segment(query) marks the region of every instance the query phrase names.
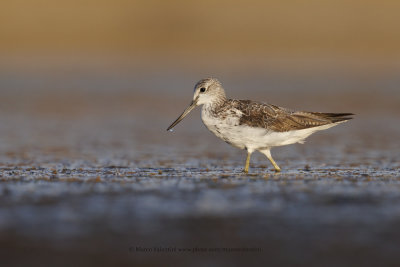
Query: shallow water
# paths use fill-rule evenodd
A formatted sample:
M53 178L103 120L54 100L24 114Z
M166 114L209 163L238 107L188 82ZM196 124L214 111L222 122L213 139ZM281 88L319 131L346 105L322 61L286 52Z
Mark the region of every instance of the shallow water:
M360 105L355 120L314 135L303 144L273 149L273 156L282 169L282 173L274 173L269 163L260 153L252 155L250 174L242 174L245 152L232 148L209 133L202 124L197 111L183 121L170 133L165 128L177 117L191 98L178 97L172 106L157 99L152 102L143 95L120 93L99 95L93 99L85 95L58 97L49 93L45 102L40 97L19 99L17 111L8 103L0 116L0 253L6 263L26 264L36 259L46 264L69 265L79 262L83 264L135 264L142 263L159 264L166 260L176 264L187 264L195 259L199 266L211 264L254 264L266 259L271 265L301 262L306 265L342 265L361 264L365 266L377 264L391 265L398 262L400 253L400 141L400 129L397 110L372 112ZM342 111L341 103L331 104L335 110ZM129 106L126 96L135 104ZM253 251L242 251L252 247Z

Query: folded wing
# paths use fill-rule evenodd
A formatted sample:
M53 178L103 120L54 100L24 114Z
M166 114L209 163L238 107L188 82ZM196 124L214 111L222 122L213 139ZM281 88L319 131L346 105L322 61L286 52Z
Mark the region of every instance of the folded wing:
M242 114L240 118L239 124L268 129L269 130L279 132L284 132L293 130L297 130L320 126L335 123L352 119L351 117L352 113L325 113L315 112L293 111L280 107L274 105L251 101L249 100L232 100L234 105Z

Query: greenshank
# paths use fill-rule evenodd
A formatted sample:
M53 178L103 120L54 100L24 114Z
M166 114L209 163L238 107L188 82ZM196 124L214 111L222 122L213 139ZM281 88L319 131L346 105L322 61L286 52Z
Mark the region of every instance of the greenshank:
M228 99L220 82L214 78L207 78L199 81L195 86L193 99L190 104L178 118L168 127L168 131L172 130L186 115L196 107L202 105L201 117L204 124L210 131L230 145L247 151L247 156L245 164L244 172L247 173L249 169L250 157L254 151L258 151L265 155L273 165L276 172L281 170L272 157L270 151L272 147L287 145L297 143L303 143L307 137L316 132L330 128L351 119L352 113L327 113L298 111L294 111L274 105L270 104L247 100L240 100Z

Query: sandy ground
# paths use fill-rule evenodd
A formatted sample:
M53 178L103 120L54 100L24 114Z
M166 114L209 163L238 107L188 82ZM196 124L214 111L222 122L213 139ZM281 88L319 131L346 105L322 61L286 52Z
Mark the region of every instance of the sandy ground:
M200 266L239 265L254 265L266 262L272 266L299 263L306 266L374 266L397 266L400 259L400 155L398 108L389 96L399 97L390 88L376 96L375 110L370 108L370 92L351 90L338 93L314 91L312 99L308 91L289 98L290 92L283 90L271 94L277 104L297 107L306 106L313 110L357 113L356 119L311 137L305 144L273 149L274 158L284 171L276 175L262 154L254 154L249 175L242 174L245 152L232 148L209 133L202 124L197 111L176 127L173 133L165 132L166 127L178 116L190 99L190 88L182 95L177 94L179 87L175 87L172 97L158 83L150 90L99 92L61 89L57 91L13 90L6 91L0 119L0 257L5 265L46 265L69 266L77 264L92 265L153 265L165 263ZM233 89L233 93L258 98L264 92L256 91L241 92ZM25 86L9 78L4 87ZM322 100L324 94L340 101ZM255 88L264 81L255 81L251 88Z

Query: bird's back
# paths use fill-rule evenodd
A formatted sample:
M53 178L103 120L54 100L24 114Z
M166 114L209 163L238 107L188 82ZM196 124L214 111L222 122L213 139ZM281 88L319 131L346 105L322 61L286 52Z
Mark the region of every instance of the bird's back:
M240 111L241 113L239 124L259 128L264 128L276 132L282 132L305 129L315 127L341 122L351 119L351 113L325 113L317 112L293 111L275 105L247 100L227 100L231 103L229 105Z

